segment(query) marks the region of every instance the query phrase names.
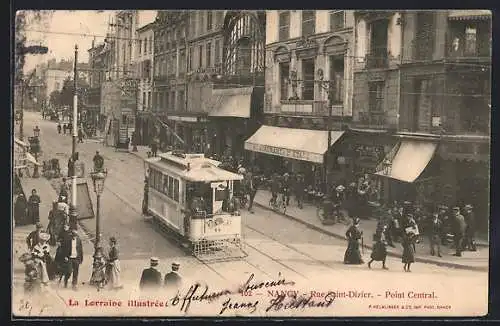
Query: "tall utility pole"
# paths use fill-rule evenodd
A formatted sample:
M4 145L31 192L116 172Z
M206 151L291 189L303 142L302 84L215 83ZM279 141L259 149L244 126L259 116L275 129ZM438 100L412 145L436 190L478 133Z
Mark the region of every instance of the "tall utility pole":
M73 107L73 124L72 147L72 154L71 159L73 160L72 189L72 193L70 211L70 225L73 229L77 229L77 220L78 214L76 206L77 204L77 186L76 163L76 145L77 141L78 119L78 107L77 82L78 76L77 67L78 51L78 47L79 46L75 45L74 66L74 84Z

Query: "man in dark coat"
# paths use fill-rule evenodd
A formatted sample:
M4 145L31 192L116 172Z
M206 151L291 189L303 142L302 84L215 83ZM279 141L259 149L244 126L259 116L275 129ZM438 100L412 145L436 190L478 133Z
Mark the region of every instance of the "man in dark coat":
M306 187L305 185L305 181L304 176L301 172L296 175L296 179L294 185L294 191L297 202L299 209L303 209L304 192Z
M249 202L248 211L253 214L254 213L253 209L253 205L256 194L260 185L260 176L257 175L252 173L249 173L249 179L250 177L249 184Z
M41 202L40 198L37 194L36 189L32 189L32 195L29 197L28 202L28 210L31 223L34 224L38 223L40 221L39 210L39 206Z
M271 179L271 194L272 196L269 203L270 205L275 203L277 199L278 195L278 194L280 191L281 186L280 185L280 179L278 174L276 173L274 173Z
M178 273L180 265L180 264L174 262L173 264L172 262L172 271L166 274L164 280L164 284L166 288L171 289L179 289L181 285L182 279L180 275Z
M161 274L157 269L158 264L159 260L157 257L150 257L150 267L143 270L141 277L139 286L141 290L157 290L161 287L161 283L162 279Z
M468 204L464 206L464 216L466 224L464 247L466 249L471 251L475 251L477 250L475 242L476 223L472 205Z
M61 134L61 130L62 128L60 123L58 123L57 128L58 134Z
M94 172L100 172L103 170L104 166L104 158L100 155L99 151L96 151L96 153L93 158L94 168Z
M21 226L30 224L27 217L27 201L24 195L25 194L20 193L16 199L15 204L14 211L14 215L15 225L17 226Z
M466 225L467 227L464 216L460 213L460 209L459 207L455 207L453 208L454 220L454 226L453 224L454 233L453 231L454 237L454 244L456 248L456 252L453 256L461 257L463 248L462 249L464 234L465 236Z
M64 259L68 264L68 270L64 278L64 284L67 288L69 278L72 273L72 287L75 291L77 288L79 269L80 264L83 262L83 249L82 242L77 233L76 229L71 230L71 236L68 236L62 239L62 243L64 255Z
M432 219L429 224L428 226L428 230L430 243L430 253L433 257L435 254L435 248L437 245L437 256L442 258L441 253L441 248L440 244L441 244L442 227L442 222L439 218L438 212L434 213Z
M441 244L445 246L448 244L448 240L447 235L451 230L450 220L448 212L448 207L444 205L439 205L438 208L438 216L440 220L442 223Z
M29 250L30 252L36 244L39 243L40 239L40 235L43 231L43 226L41 223L37 223L36 226L36 230L32 231L28 236L26 239L27 246Z

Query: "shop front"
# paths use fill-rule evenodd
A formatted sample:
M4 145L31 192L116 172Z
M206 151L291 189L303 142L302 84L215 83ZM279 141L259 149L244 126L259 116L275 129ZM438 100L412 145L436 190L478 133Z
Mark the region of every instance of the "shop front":
M206 115L194 115L190 116L184 115L171 115L166 116L170 126L172 126L172 121L175 133L184 141L184 147L188 152L207 153L210 148L210 145L208 141L208 121ZM169 145L176 148L180 145L176 136L169 132L168 139L170 144Z
M210 141L212 152L220 156L224 153L230 153L232 157L239 159L239 158L248 159L245 154L244 147L245 140L249 137L258 129L263 98L263 89L251 87L238 87L240 88L220 89L214 89L212 92L212 108L209 114Z
M328 135L328 131L320 130L296 129L263 125L250 137L244 143L245 150L249 151L251 166L257 166L262 173L269 176L276 172L282 174L286 172L291 173L300 173L304 174L307 185L324 190L326 189L325 184L325 154L332 145L338 142L344 133L343 131L330 131L330 137ZM327 143L330 138L330 144Z
M406 201L410 201L418 204L432 211L437 202L442 203L438 195L441 182L441 158L436 154L438 146L438 139L421 140L413 139L401 139L379 164L376 171L373 175L379 177L381 181L381 189L380 198L382 202L389 205L395 201L401 202Z

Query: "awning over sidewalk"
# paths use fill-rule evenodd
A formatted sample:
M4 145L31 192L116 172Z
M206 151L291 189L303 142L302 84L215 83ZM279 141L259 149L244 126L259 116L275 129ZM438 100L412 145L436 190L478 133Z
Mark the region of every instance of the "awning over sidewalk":
M323 163L325 153L329 147L327 144L328 140L328 132L320 130L297 129L268 126L262 126L245 142L244 146L246 150L290 158L294 159L319 163ZM331 131L331 141L330 145L334 144L343 135L344 131Z
M209 114L210 117L229 117L250 118L251 102L253 87L240 87L242 88L220 89L214 89L212 92L212 99L213 103L211 104L212 108Z
M437 147L437 143L425 141L413 141L405 140L398 144L399 148L393 158L392 163L388 169L377 172L376 174L387 177L410 183L415 181L422 173L433 157Z
M26 152L26 160L36 165L41 166L41 164L37 161L33 155L28 152Z

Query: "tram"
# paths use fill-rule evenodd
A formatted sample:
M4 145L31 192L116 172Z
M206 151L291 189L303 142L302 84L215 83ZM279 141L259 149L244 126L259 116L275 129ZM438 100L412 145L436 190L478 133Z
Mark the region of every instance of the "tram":
M247 255L242 248L241 229L241 218L237 202L233 195L234 183L243 179L242 176L219 168L220 162L207 158L202 154L190 154L172 151L145 160L145 165L147 181L145 185L144 208L145 213L177 237L183 245L187 245L193 255L199 259L208 261L244 258Z

